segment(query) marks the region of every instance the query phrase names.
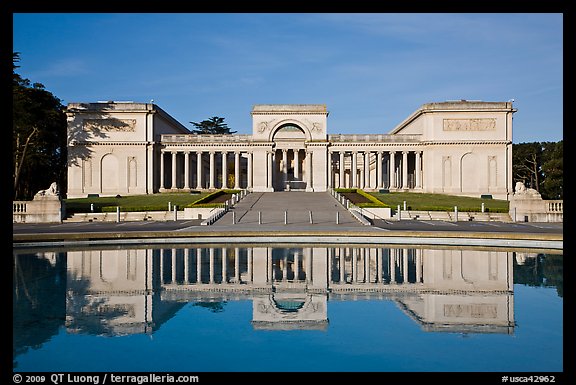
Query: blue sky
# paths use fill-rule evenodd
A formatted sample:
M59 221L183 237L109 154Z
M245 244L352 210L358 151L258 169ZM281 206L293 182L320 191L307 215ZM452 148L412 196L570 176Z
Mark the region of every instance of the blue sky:
M381 13L196 13L181 14L159 13L14 13L13 18L13 50L22 54L18 74L33 81L41 83L64 103L108 100L146 102L151 100L188 128L194 128L191 124L215 116L223 117L230 128L242 134L251 134L251 109L254 104L326 104L329 112L328 133L387 133L424 103L452 100L515 101L513 143L563 140L563 15L559 13L409 13L403 14Z

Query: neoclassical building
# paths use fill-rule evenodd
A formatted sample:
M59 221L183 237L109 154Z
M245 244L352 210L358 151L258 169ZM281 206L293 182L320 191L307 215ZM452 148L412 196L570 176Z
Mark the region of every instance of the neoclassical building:
M319 104L254 105L252 111L252 134L236 135L195 135L155 104L126 102L71 103L67 107L69 137L67 198L85 197L89 194L110 195L128 195L228 188L265 192L296 190L318 192L340 187L379 190L437 193L477 197L491 195L497 199L508 199L512 192L512 117L515 110L510 102L487 102L463 100L424 104L387 134L328 134L328 107Z

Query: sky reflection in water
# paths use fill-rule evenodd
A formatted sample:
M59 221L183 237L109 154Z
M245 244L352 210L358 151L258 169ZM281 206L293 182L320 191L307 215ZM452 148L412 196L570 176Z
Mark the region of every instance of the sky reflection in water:
M263 371L457 371L563 371L563 294L562 255L531 250L436 248L339 246L303 246L207 247L203 245L178 245L173 248L101 249L14 252L14 347L13 366L15 371L181 371L190 372Z

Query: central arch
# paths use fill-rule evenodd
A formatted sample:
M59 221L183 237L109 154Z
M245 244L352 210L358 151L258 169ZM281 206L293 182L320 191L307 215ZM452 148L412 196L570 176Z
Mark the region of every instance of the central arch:
M272 185L275 191L305 190L307 186L306 177L307 177L306 162L306 149L307 131L298 124L291 122L279 125L273 132L272 139L274 143L274 158L272 178Z

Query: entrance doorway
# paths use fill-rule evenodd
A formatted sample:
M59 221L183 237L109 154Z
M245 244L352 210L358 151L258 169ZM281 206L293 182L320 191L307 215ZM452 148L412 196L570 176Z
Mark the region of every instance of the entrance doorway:
M303 129L294 124L287 124L278 128L273 137L275 145L272 179L272 184L275 191L302 191L306 190L307 184L307 172L306 167L307 163L305 147L305 143L306 137Z

